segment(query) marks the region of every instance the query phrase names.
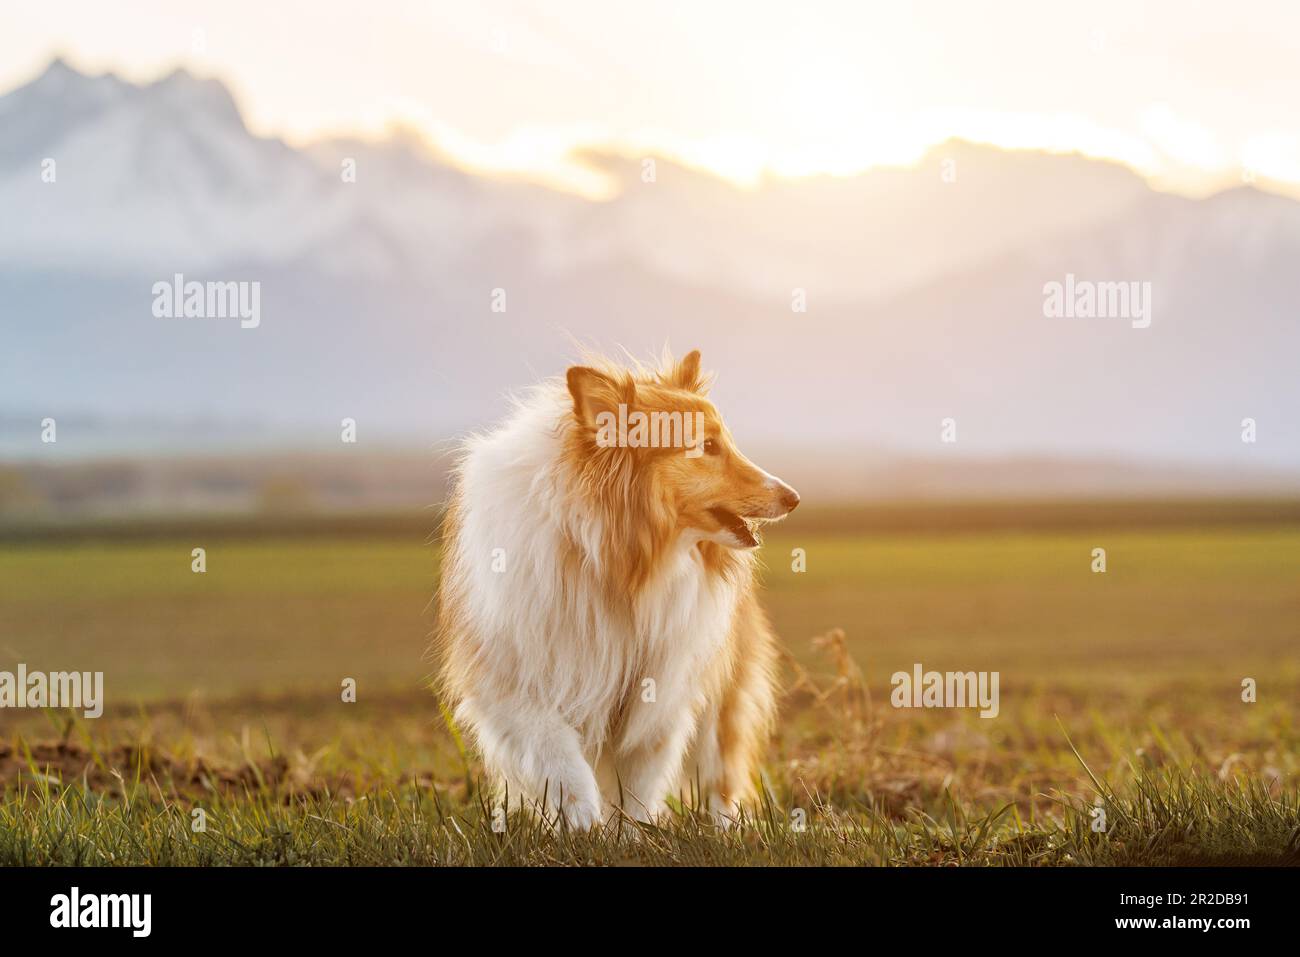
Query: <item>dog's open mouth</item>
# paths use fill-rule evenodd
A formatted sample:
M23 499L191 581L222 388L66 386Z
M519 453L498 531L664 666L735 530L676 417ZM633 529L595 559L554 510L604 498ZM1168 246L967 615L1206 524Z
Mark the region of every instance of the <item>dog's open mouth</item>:
M757 547L760 543L757 533L757 529L762 519L747 519L734 512L722 507L714 507L709 510L711 514L726 530L730 532L742 548Z

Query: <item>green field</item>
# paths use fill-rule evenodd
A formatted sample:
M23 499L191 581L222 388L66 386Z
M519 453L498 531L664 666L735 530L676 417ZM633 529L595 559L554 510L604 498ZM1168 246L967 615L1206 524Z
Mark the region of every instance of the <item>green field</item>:
M774 530L764 548L766 602L789 653L782 727L764 768L770 799L751 826L718 833L684 810L675 826L636 836L559 834L522 817L501 835L486 825L474 760L461 752L426 685L438 552L429 516L260 523L215 520L0 531L0 669L104 671L107 707L93 722L64 713L0 710L0 862L282 862L352 863L781 862L1138 863L1298 859L1300 761L1300 515L1294 505L1162 505L909 507L801 515ZM899 710L889 706L890 675L920 662L928 670L999 671L1002 711L994 720L952 710ZM1088 809L1100 796L1112 825L1106 834L1090 832ZM211 816L207 832L192 833L187 810L198 805ZM207 573L190 571L194 547L207 549ZM357 681L357 703L340 700L344 678ZM1091 571L1093 548L1106 549L1107 572ZM1244 678L1257 680L1258 701L1241 701ZM790 570L794 548L806 551L807 571Z

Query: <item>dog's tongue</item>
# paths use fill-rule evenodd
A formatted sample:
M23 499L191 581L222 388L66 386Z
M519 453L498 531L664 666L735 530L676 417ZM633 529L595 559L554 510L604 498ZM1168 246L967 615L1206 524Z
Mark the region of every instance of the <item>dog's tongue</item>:
M756 547L759 543L747 523L738 515L724 508L717 507L710 509L711 514L726 528L733 534L742 547Z

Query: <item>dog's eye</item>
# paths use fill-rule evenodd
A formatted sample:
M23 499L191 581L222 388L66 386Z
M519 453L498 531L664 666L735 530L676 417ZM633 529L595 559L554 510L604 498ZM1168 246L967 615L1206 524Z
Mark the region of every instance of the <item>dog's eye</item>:
M713 455L718 454L719 450L718 444L713 439L706 439L703 446L704 454Z

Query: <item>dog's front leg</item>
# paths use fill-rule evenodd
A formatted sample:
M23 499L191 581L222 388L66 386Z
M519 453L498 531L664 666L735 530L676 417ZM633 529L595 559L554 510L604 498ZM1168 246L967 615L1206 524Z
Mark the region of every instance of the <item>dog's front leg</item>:
M547 709L518 702L506 701L481 710L471 701L465 701L458 710L456 717L472 727L489 770L506 784L511 800L541 802L544 796L548 810L561 812L571 827L587 830L602 819L601 798L593 770L585 758L578 733L558 715Z
M666 809L665 798L672 792L680 774L687 749L694 730L694 717L687 713L664 730L661 735L621 751L619 763L619 780L623 812L634 819L645 822L656 820Z

